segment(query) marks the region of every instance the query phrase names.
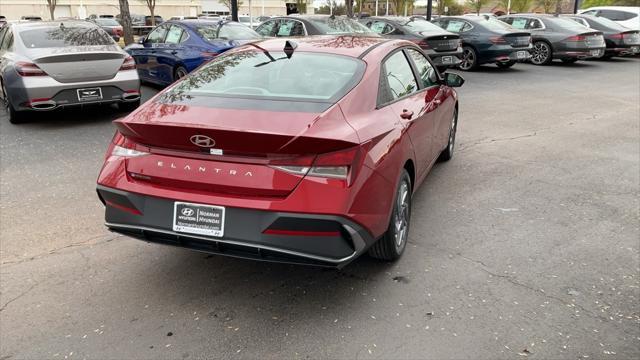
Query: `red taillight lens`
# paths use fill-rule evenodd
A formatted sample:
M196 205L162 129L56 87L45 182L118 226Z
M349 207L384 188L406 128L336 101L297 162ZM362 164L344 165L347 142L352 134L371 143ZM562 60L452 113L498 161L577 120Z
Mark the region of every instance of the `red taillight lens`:
M493 36L488 39L494 44L505 44L508 42L501 36Z
M565 39L565 41L576 42L581 41L585 41L586 39L586 37L582 35L576 35L569 37Z
M130 56L128 56L124 61L122 65L119 70L121 71L128 70L135 70L136 68L136 66L134 58Z
M413 39L415 40L410 40L413 42L421 48L423 49L427 49L430 47L425 39Z
M114 31L116 35L121 36L123 33L123 28L119 27L120 28L115 28Z
M616 34L610 35L610 38L616 40L622 40L624 38L624 34L622 33L618 33L620 34Z
M15 68L19 75L24 76L22 77L33 76L46 76L47 74L35 64L27 62L18 62L15 64Z

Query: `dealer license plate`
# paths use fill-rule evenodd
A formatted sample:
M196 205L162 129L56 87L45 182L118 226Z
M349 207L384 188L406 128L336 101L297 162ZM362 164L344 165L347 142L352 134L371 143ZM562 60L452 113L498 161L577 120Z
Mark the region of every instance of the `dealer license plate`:
M225 207L180 202L174 202L173 230L178 232L217 237L223 237L224 232Z
M92 88L78 89L77 92L78 100L81 101L87 101L98 100L102 99L102 95L101 88L97 87L96 88Z
M527 57L527 52L525 51L517 51L516 55L517 59L526 59Z
M453 59L452 56L443 56L442 59L442 63L445 64L451 64L453 63Z

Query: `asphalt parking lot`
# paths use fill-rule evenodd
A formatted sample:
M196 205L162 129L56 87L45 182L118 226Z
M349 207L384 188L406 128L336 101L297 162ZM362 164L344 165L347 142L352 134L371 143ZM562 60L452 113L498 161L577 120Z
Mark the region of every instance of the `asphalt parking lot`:
M453 161L436 166L414 198L412 225L407 251L399 262L390 265L363 257L340 271L226 258L145 243L110 233L102 226L104 212L95 192L95 180L114 129L110 121L124 114L108 107L42 115L41 121L11 126L0 109L0 226L0 359L29 358L312 358L600 358L637 358L640 354L640 265L639 252L640 128L640 58L539 67L520 63L506 72L491 65L463 75L468 82L459 90L461 106L457 148ZM158 90L146 87L142 89L146 99Z

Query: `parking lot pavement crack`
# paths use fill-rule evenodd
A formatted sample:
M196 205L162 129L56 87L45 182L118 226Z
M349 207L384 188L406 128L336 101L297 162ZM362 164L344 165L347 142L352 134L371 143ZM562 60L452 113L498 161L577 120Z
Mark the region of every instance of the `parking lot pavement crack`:
M500 142L517 140L519 139L533 137L537 136L539 132L550 129L548 128L544 128L535 131L531 133L512 137L500 138L486 139L478 140L480 141L473 142L467 145L461 143L459 151L461 152L473 147L480 145L488 144L496 142Z
M32 285L25 291L21 293L17 296L6 302L1 308L0 306L0 312L4 311L8 305L21 298L26 295L34 289L41 283L37 282Z
M10 265L10 266L19 264L39 259L46 257L50 255L59 254L60 252L70 248L74 248L87 246L104 244L112 241L117 238L121 237L124 235L116 234L97 241L93 241L98 237L93 237L81 242L74 243L47 251L47 252L31 256L26 258L1 262L0 263L1 266L5 266Z
M548 299L556 301L566 306L574 307L578 309L593 318L598 319L604 322L610 322L608 318L600 316L585 308L578 304L571 302L567 302L561 298L550 294L539 289L534 288L518 281L513 277L506 275L502 275L490 270L490 268L480 260L473 259L465 256L460 253L457 253L458 256L470 262L480 265L480 269L486 273L492 276L503 279L514 285L536 293Z

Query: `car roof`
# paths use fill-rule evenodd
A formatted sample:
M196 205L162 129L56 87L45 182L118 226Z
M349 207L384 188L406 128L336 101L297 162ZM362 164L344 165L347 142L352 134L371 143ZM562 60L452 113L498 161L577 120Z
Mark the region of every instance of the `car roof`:
M43 28L56 27L62 24L75 25L84 25L88 27L98 26L94 23L89 21L84 20L72 19L63 19L65 20L50 21L23 21L11 23L14 27L22 29L34 28Z
M288 38L275 38L263 40L256 44L269 51L283 51L286 41L294 43L297 45L294 51L305 52L327 53L348 56L357 58L372 49L383 43L392 41L388 39L379 37L368 37L352 35L341 35L339 36L321 35L307 37L286 39Z

